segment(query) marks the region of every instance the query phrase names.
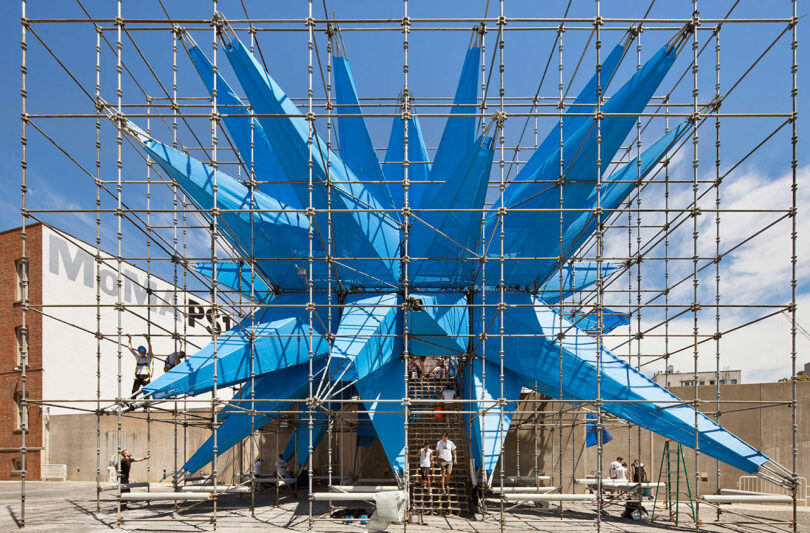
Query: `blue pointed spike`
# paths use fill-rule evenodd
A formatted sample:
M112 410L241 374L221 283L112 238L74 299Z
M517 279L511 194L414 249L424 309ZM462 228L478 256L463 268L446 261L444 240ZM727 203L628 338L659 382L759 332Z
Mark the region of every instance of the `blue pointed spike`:
M463 397L471 401L465 404L465 409L479 415L466 414L467 423L465 423L470 444L470 454L477 469L483 465L487 475L492 474L500 457L502 446L505 440L517 403L508 401L503 405L493 407L498 398L518 398L522 388L522 378L517 374L505 369L503 373L503 390L499 378L485 380L483 376L484 364L486 365L486 373L491 376L501 376L500 365L487 360L474 360L465 367L464 373L465 379ZM500 424L503 416L503 425Z
M297 177L298 185L294 187L303 205L310 205L310 193L308 186L310 171L310 148L312 152L312 178L315 184L312 190L312 206L317 209L315 220L321 239L326 242L325 227L333 228L334 255L339 259L335 266L344 285L389 286L398 280L400 260L395 259L399 254L399 222L389 214L382 213L382 205L341 160L336 153L328 152L324 140L317 134L312 135L313 142L311 148L309 126L305 117L241 42L235 37L223 47L228 59L255 111L261 115L258 119L267 134L274 151L287 175ZM331 162L330 178L332 183L331 212L328 216L326 212L330 208L326 191L327 161Z
M580 330L592 335L596 335L598 331L598 317L594 311L570 310L564 310L563 317ZM602 319L602 334L609 333L618 327L628 325L631 320L627 314L607 308L603 308Z
M594 211L600 206L604 210L616 210L635 187L639 180L648 176L666 155L692 128L691 120L682 123L653 144L638 157L623 166L602 181L601 198L597 198L595 189L585 201L582 212L568 225L563 236L562 249L558 237L550 237L550 233L542 247L553 247L549 255L553 257L569 257L585 242L596 229L597 221ZM557 261L542 261L532 265L533 272L540 283L543 279L553 283L558 276ZM545 301L555 301L547 285L541 295Z
M598 267L596 262L578 261L567 263L550 276L538 294L546 303L553 304L565 299L576 293L584 290L595 284L598 279ZM617 265L610 263L602 263L601 277L604 281L618 269ZM563 274L561 282L560 278L560 270Z
M259 182L259 190L269 194L288 205L298 207L302 205L290 184L289 180L277 158L263 129L257 120L251 118L249 110L243 105L241 100L218 72L216 78L218 112L223 115L223 121L228 133L248 171L253 170ZM199 47L195 44L186 50L209 93L213 96L214 78L213 66Z
M501 349L505 368L522 376L525 385L537 381L542 392L556 398L568 401L593 401L596 397L597 370L596 356L599 345L596 340L574 326L538 299L528 294L507 293L505 297L506 308L502 318L506 333L503 337L504 346L500 346L501 337L493 336L486 340L486 358L499 365ZM695 446L695 410L690 406L681 404L681 400L602 346L601 351L601 394L605 411L687 446ZM749 473L755 472L768 458L703 415L698 414L698 438L701 452ZM480 335L481 311L479 305L473 307L474 335ZM480 295L475 296L480 304Z
M475 138L477 103L477 95L481 56L481 48L473 47L467 50L449 117L446 124L432 164L430 175L430 180L445 180L460 164L463 156ZM427 205L439 193L433 194L429 192L423 195L422 204Z
M421 205L421 198L429 184L423 183L428 180L431 167L428 156L418 117L414 116L407 120L408 132L408 174L411 184L409 190L409 203L411 207ZM404 206L404 192L401 183L404 178L404 135L405 121L400 118L394 118L388 143L383 171L396 206ZM393 181L397 183L389 183Z
M466 287L471 283L473 270L479 265L476 261L464 260L475 257L475 251L480 250L480 210L484 206L488 181L494 153L492 138L479 137L473 145L469 146L457 167L442 186L438 188L434 199L423 207L439 210L417 214L417 218L412 229L411 247L408 254L414 257L427 257L421 260L412 260L412 278L417 286L449 286Z
M250 268L241 261L237 263L217 263L216 271L217 277L216 281L231 290L235 291L248 298L251 298L251 273ZM270 302L274 296L272 289L256 274L253 280L253 293L252 297L254 301L264 303ZM213 280L213 265L209 262L201 262L193 265L194 270L207 277Z
M395 293L378 295L359 294L347 296L337 330L331 352L329 374L333 380L348 381L359 379L376 370L389 361L392 356L398 356L401 351L401 341L397 334L398 323L397 318L400 301Z
M505 248L510 257L553 257L554 243L560 241L545 229L560 226L561 215L563 232L581 214L575 211L552 212L560 207L561 197L564 209L581 209L595 186L596 159L599 153L602 161L610 161L636 121L636 114L641 112L674 62L676 55L675 49L668 45L659 50L649 61L601 107L607 116L601 123L601 143L597 142L596 130L593 119L582 125L563 146L563 153L565 182L560 187L554 183L560 178L560 147L551 153L534 172L521 176L522 182L510 185L504 193L504 205L511 208L530 209L545 209L549 211L512 211L504 220ZM548 268L548 261L529 259L508 261L505 270L505 277L515 284L532 284L541 271ZM493 217L487 223L487 234L496 235L495 226L499 221ZM611 113L623 113L618 116Z
M375 151L359 102L348 59L339 56L333 58L333 66L336 101L338 105L337 110L338 137L342 161L359 179L370 182L364 184L386 209L394 209L394 204Z
M250 435L252 431L260 429L277 417L278 413L257 414L253 417L243 410L250 408L250 400L238 403L240 409L227 405L223 410L229 413L218 429L217 455L221 455ZM290 399L305 396L308 390L309 363L305 363L269 374L255 379L255 398ZM209 438L183 465L182 470L191 474L197 472L213 460L213 437ZM262 402L259 411L285 411L291 404L287 402Z
M308 463L310 439L309 426L309 413L299 413L297 416L297 424L290 436L282 454L282 459L287 463L295 456L297 465L302 466ZM322 411L313 411L312 416L313 420L312 437L312 448L314 452L322 440L326 433L328 421L328 416L326 412Z
M600 203L603 209L611 210L618 208L625 199L636 186L639 179L645 178L677 143L692 129L692 121L686 121L679 125L660 139L638 157L626 164L603 181ZM562 255L567 256L576 251L593 232L596 227L596 218L591 211L597 207L596 191L589 195L585 207L588 211L580 214L577 218L567 229L563 237ZM561 250L558 243L557 250Z
M597 87L597 76L595 72L594 74L576 98L573 104L567 107L565 119L563 123L563 142L567 141L583 124L592 121L592 117L587 116L595 111L597 99L596 93ZM515 179L519 181L536 172L545 159L559 147L561 122L558 121L522 168ZM617 70L630 41L623 44L617 44L602 64L600 77L602 94L604 94Z
M308 256L308 239L309 221L304 215L289 210L288 206L259 191L251 191L239 182L221 171L216 171L217 195L217 208L225 210L243 210L239 212L227 211L221 214L220 230L243 256L282 259L258 261L257 265L271 282L288 289L304 288L306 280L299 275L297 265L302 265ZM152 139L135 135L145 150L194 202L201 209L210 210L213 206L214 169L189 156ZM325 266L316 267L316 279L323 279L326 275ZM315 243L316 254L323 250ZM252 207L258 211L247 212Z
M405 419L403 414L401 401L405 396L404 363L401 358L396 357L387 364L358 381L355 385L372 422L375 431L379 438L393 471L399 474L403 472L405 463L404 449L405 437Z
M459 293L412 293L412 296L422 302L423 311L409 310L409 338L410 342L409 351L412 355L423 356L462 355L466 353L469 336L469 317L466 303L466 295Z
M310 348L309 314L299 293L280 294L272 304L262 309L256 318L253 367L255 375L262 375L307 361ZM213 389L214 359L214 346L213 342L156 379L145 388L144 392L154 398L166 398L187 394L196 395ZM250 378L251 362L251 349L249 337L251 322L249 317L241 324L218 337L216 344L217 385L221 387L243 382ZM313 320L312 352L315 358L325 358L329 349L325 327L328 322L326 295L317 294L315 298L317 319Z
M298 419L298 424L295 431L296 453L296 463L300 466L307 464L309 456L310 437L309 426L309 413L300 413ZM328 414L320 410L312 412L313 424L311 442L313 452L315 451L325 435L327 430L328 420Z

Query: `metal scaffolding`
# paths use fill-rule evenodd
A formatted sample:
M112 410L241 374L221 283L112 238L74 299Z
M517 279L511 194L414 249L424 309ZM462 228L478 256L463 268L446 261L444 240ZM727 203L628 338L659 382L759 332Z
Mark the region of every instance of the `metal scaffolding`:
M247 486L252 517L261 480L252 470L265 438L279 452L279 429L305 423L309 441L307 462L308 528L331 517L316 513L315 432L325 423L328 452L327 484L358 474L357 459L348 465L345 435L365 422L363 400L332 384L315 360L317 309L326 307L326 337L331 347L336 339L333 320L352 305L345 296L375 290L344 284L337 272L348 265L335 255L332 195L341 182L326 179L327 210L315 207L313 160L320 157L319 132L325 132L327 155L337 148L333 58L347 55L353 39L372 34L402 47L399 95L362 91L363 118L402 120L404 160L387 163L402 165L402 203L394 209L363 208L353 211L400 218L401 254L380 259L400 262L400 283L387 289L401 298L402 326L405 396L397 401L379 400L377 410L403 412L405 423L404 472L389 479L407 492L413 484L408 439L413 418L431 413L407 396L412 339L408 305L417 306L412 295L442 291L415 286L412 254L411 228L432 211L412 204L411 119L438 121L459 110L446 95L415 94L413 41L460 33L481 45L481 87L476 108L460 110L478 121L477 131L493 137L495 150L478 246L467 258L481 267L464 291L470 323L480 314L480 336L469 329L467 350L456 364L481 366L481 381L499 380L499 398L443 401L449 410L481 420L482 443L486 412L499 412L500 460L489 486L503 495L511 476L573 489L577 479L576 440L589 423L596 430L594 528L602 531L602 510L612 502L603 485L603 429L627 428L627 457L653 453L642 449L642 429L603 412L601 357L603 345L643 372L661 368L668 387L671 360L692 353L692 395L679 403L695 408L694 474L714 461L701 455L698 427L701 411L719 422L730 411L790 407L792 454L786 468L770 463L764 479L792 482L792 531L797 531L798 436L796 362L798 132L797 127L797 0L780 4L770 17L737 17L741 0L724 4L723 16L701 17L704 2L693 0L690 11L677 17L659 16L655 0L632 17L596 2L566 1L557 14L544 8L542 17L511 16L507 0L470 4L453 17L416 16L408 0L385 6L385 17L341 17L341 5L303 0L285 11L300 14L290 18L253 18L244 3L211 1L179 16L162 0L137 5L111 0L115 10L86 7L82 0L52 19L48 3L21 0L22 228L21 328L32 314L47 318L79 304L59 304L59 310L29 299L27 228L38 222L72 240L71 216L93 215L95 226L81 235L95 236L95 332L76 325L77 334L96 338L96 398L27 398L27 352L19 369L22 396L20 524L26 524L26 442L30 407L58 406L96 415L97 511L102 512L102 416L117 417L116 455L121 456L123 421L136 415L122 385L127 333L172 340L175 353L212 345L213 387L209 396L137 400L147 422L147 458L153 445L152 424L173 424L173 503L177 512L210 504L212 527L228 522L218 514L217 497ZM270 211L258 208L253 195L260 185L275 185L240 154L225 128L214 75L212 97L183 82L188 64L178 52L196 40L208 44L214 74L224 37L231 32L247 43L256 60L273 63L270 45L286 54L306 55L292 99L306 114L309 150L308 205L293 211L308 219L308 255L299 273L305 281L301 308L308 310L308 393L298 398L257 398L256 341L261 338L257 316L272 304L262 301L257 262L272 259L256 256L255 218ZM559 121L560 147L567 119L591 116L597 137L595 231L575 251L563 252L566 165L560 149L560 177L547 185L559 189L559 207L526 210L559 213L559 256L534 259L596 263L596 283L568 296L560 268L556 302L547 306L562 316L592 318L596 353L595 400L573 401L564 394L563 347L559 342L559 399L533 392L509 398L504 391L508 294L542 289L510 285L504 219L517 210L506 207L504 194L554 121ZM790 319L790 361L790 401L723 400L720 384L724 364L723 338L781 314ZM625 42L628 71L642 69L644 53L670 39L684 50L671 74L639 116L615 160L602 161L603 85L604 42ZM789 301L746 300L722 282L724 260L762 238L790 242L791 279L783 279ZM724 189L747 162L778 142L790 142L791 203L774 208L741 208L724 204ZM128 121L213 167L213 208L200 209L128 135ZM683 120L691 120L692 133L677 142L652 172L642 177L640 157L633 192L615 209L602 208L603 175L640 156L654 131L668 133ZM787 111L763 101L725 111L721 105L780 49L789 51ZM217 385L221 319L236 316L249 347L248 399L233 399ZM43 157L61 157L71 178L92 184L96 194L58 208L40 202L28 174ZM217 203L217 172L226 170L250 190L249 205L238 211L250 216L250 239L240 251L222 236L231 232ZM209 497L182 492L181 464L187 461L189 427L209 428L213 443ZM218 454L220 417L225 407L251 416L251 435L240 445L237 479L223 479ZM734 50L742 58L733 78L721 75L721 36L733 26L773 35L762 49ZM76 94L68 98L43 98L28 80L44 71L64 79ZM117 346L116 396L102 396L102 351L110 341ZM594 112L576 112L573 92L594 71L598 95ZM510 90L514 74L539 57L541 70L522 75L538 81L535 93ZM189 295L206 300L199 307L211 326L205 338L188 331L190 315L198 312ZM101 267L115 270L116 303L102 303ZM698 372L711 364L715 374L713 400L700 399ZM747 231L726 236L721 219L756 215ZM604 321L606 306L623 309L628 323L612 334ZM720 142L730 123L750 133L746 147ZM239 265L240 288L218 285L218 269ZM138 284L149 295L143 304L124 303L124 283ZM53 44L65 35L91 35L94 49ZM512 503L501 496L496 515L502 531L510 526ZM171 299L152 293L152 276L172 281ZM145 319L147 331L125 331L122 319L129 313ZM172 308L174 329L155 325L156 308ZM148 273L145 285L127 277L126 264L138 264ZM315 287L315 264L326 261L326 288ZM117 523L124 524L122 486L117 483ZM549 54L526 50L527 36L535 37ZM498 356L486 355L486 341L497 338ZM503 413L508 402L517 402L511 426ZM493 235L485 231L484 219L498 220ZM744 312L736 321L721 320L721 313ZM262 431L255 417L276 416ZM203 275L194 264L209 262L211 275ZM318 227L316 215L327 215L327 228ZM514 442L516 455L506 458L506 444ZM721 461L713 462L719 491ZM327 257L315 255L320 238ZM484 362L499 361L496 375ZM510 37L525 45L509 48ZM169 51L154 59L157 47Z

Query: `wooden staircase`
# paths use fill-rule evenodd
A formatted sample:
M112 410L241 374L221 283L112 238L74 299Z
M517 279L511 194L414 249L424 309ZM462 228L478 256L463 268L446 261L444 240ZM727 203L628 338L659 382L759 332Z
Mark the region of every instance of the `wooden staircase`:
M408 396L411 400L411 410L416 411L432 411L428 414L410 415L408 436L411 510L412 514L469 514L469 496L471 488L465 435L462 416L452 411L463 409L460 403L445 405L441 420L437 419L432 410L448 384L458 385L453 378L439 379L429 378L408 379ZM449 434L449 438L457 447L457 464L453 465L452 473L443 494L441 487L441 472L436 459L431 470L431 489L423 485L420 475L419 460L419 452L426 441L430 443L431 449L435 451L436 445L445 431Z

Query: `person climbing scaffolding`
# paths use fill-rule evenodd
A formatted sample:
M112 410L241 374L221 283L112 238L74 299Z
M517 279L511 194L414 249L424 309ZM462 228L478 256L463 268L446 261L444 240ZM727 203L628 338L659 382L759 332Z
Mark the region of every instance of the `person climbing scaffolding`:
M136 359L136 364L135 375L131 394L133 399L137 397L140 388L150 383L152 372L152 366L154 357L149 336L145 336L148 348L141 345L137 349L133 348L131 335L127 335L128 341L128 348Z

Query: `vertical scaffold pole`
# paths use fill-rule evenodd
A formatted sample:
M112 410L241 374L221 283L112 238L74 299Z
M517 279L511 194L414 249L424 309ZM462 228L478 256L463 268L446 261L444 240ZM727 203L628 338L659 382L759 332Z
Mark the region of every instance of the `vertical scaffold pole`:
M637 210L636 217L636 250L635 254L637 266L636 279L636 330L637 340L636 345L637 363L637 370L641 371L643 335L642 322L642 253L642 190L641 161L642 147L641 134L642 130L641 117L637 121L637 135L636 142L637 164L637 199L636 206ZM641 70L642 40L642 30L640 22L638 28L636 51L637 55L637 71ZM641 463L642 435L642 429L641 425L636 425L637 445L636 450L639 463ZM628 210L628 217L631 218L631 210ZM628 364L631 364L631 358L628 356ZM632 308L632 304L628 309L628 314ZM631 433L632 425L627 432ZM633 464L629 456L628 461ZM627 257L633 257L632 253ZM631 292L629 298L633 297Z
M506 309L505 296L505 279L504 275L505 267L505 238L503 210L499 214L499 281L498 285L499 295L498 315L499 319L499 397L498 401L499 409L499 436L501 443L499 453L500 459L500 479L501 495L505 494L503 490L505 473L504 464L505 427L504 420L504 336L505 332L504 315ZM499 148L499 205L504 206L504 192L506 187L505 176L505 145L504 127L506 118L504 98L505 94L504 83L504 49L505 45L504 32L504 27L506 20L504 13L504 0L500 0L499 5L498 33L499 77L499 115L497 121L497 128ZM504 506L504 498L500 497L500 529L503 533L505 525ZM516 434L519 441L519 430Z
M211 323L213 375L212 380L213 386L211 404L212 459L212 473L213 491L211 495L212 503L212 526L215 531L217 527L217 502L218 466L217 456L219 452L218 447L218 362L218 340L219 318L217 260L218 222L219 215L218 200L218 187L217 183L218 171L217 155L219 116L217 110L217 77L218 69L217 65L218 37L222 23L218 18L218 11L217 0L212 0L213 21L212 28L212 69L211 128L211 166L213 170L212 192L211 227L210 250L211 254L211 276L210 303Z
M170 186L172 194L172 240L173 297L172 301L173 309L173 344L174 352L181 350L178 328L178 318L180 314L178 308L179 301L177 292L178 282L178 266L179 262L178 253L178 186L173 180ZM177 150L177 119L179 108L177 102L177 50L178 28L172 24L172 120L171 127L173 148ZM172 417L173 429L173 447L174 445L172 484L176 491L179 477L178 468L178 402L176 398L173 403ZM179 509L179 504L175 500L174 505L175 512Z
M150 351L149 369L148 370L150 378L154 375L154 357L151 349L152 321L152 310L151 267L151 219L151 171L153 162L151 156L147 153L146 164L146 262L147 267L146 288L147 299L146 316L146 337ZM145 407L147 422L147 438L146 454L147 482L151 483L151 414L150 403L146 402ZM146 129L147 135L151 135L151 110L153 103L152 98L146 95ZM151 492L150 484L147 488L147 492Z
M255 120L251 115L250 130L249 192L250 200L250 256L249 260L250 274L250 330L249 334L250 356L250 436L248 442L250 447L249 464L251 484L250 489L250 515L255 518L255 493L257 486L255 479L256 473L255 465L258 453L260 458L261 436L256 437L255 418L256 409L255 400L255 389L256 327L256 304L255 283L256 279L255 264L255 213L256 207L254 193L258 185L255 170ZM251 22L249 27L250 37L250 50L253 55L256 38L255 28ZM253 107L249 106L249 112L253 116ZM242 465L240 465L240 474L242 471ZM241 283L241 271L239 277Z
M694 119L692 165L692 202L693 256L692 260L693 300L692 306L693 324L693 386L694 400L693 407L695 412L694 419L694 455L695 495L699 494L700 475L699 471L700 459L699 433L698 428L700 417L700 405L698 373L699 347L699 260L698 245L699 229L698 220L699 162L698 154L699 144L698 97L699 93L698 82L698 31L699 19L698 0L693 0L692 33L692 49L693 53L692 64L692 111ZM695 514L693 518L696 532L700 530L699 509L699 499L695 499L694 504Z
M556 33L558 53L558 82L559 100L557 107L559 122L559 196L559 248L561 255L563 251L564 225L564 189L563 182L565 174L564 145L564 132L565 122L564 118L565 102L564 61L564 42L563 37L565 30L565 22L561 21ZM563 469L562 460L564 451L563 436L563 416L565 404L561 400L557 405L557 453L555 458L554 451L554 439L552 433L552 462L556 461L556 468L552 468L552 477L557 474L559 486L563 487ZM562 400L564 396L563 390L564 382L563 351L562 343L558 343L558 380L559 385L558 398ZM559 317L563 316L563 303L564 269L560 268L558 273L559 291ZM558 506L559 516L562 517L564 503L560 501ZM562 319L560 318L560 326L562 326Z
M122 8L123 0L117 0L116 37L116 98L117 102L116 111L116 146L117 150L116 169L116 210L115 214L117 223L116 243L116 304L117 326L117 385L116 408L117 417L116 440L117 445L116 458L118 466L117 489L118 496L117 505L117 522L119 526L124 522L121 513L121 445L123 394L122 387L122 293L122 281L121 277L122 267L122 225L123 213L122 209L123 199L122 166L123 168L122 153L123 138L122 133L123 120L122 109L122 27L123 23L122 14Z
M408 15L408 0L403 0L402 32L403 36L403 101L402 105L403 137L403 233L402 283L403 298L406 305L403 311L403 347L404 371L403 375L404 395L402 405L404 417L404 443L403 488L406 494L410 495L409 450L408 442L409 438L409 429L408 372L410 365L409 338L409 312L406 307L409 297L409 237L410 215L409 192L410 183L409 178L409 130L408 126L411 113L410 96L408 81L408 54L410 23ZM410 509L403 523L403 531L407 531Z
M336 29L328 21L328 14L324 1L324 16L327 20L326 27L327 46L326 55L326 89L327 131L326 147L327 155L327 181L331 181L332 129L332 112L333 106L331 101L332 77L333 33ZM327 339L329 343L330 354L334 343L334 333L332 329L333 310L332 261L327 261ZM332 451L333 439L333 412L330 406L327 416L327 475L328 487L333 485L333 461ZM332 230L331 191L328 196L328 205L329 209L327 255L332 258ZM322 383L328 378L329 369L325 368ZM331 500L329 503L330 516L333 509ZM338 409L342 408L343 403L340 403Z
M315 119L313 111L313 59L314 37L314 20L312 16L312 0L307 0L307 17L306 21L308 40L307 44L308 62L307 72L308 82L307 98L308 138L308 187L309 195L307 212L309 217L309 239L307 276L308 312L308 396L307 400L308 428L308 530L312 530L314 525L312 496L313 490L313 458L312 454L313 428L313 357L314 293L313 270L314 266L313 247L315 210L313 204L313 197L314 177L313 172L314 158L313 149L315 141Z
M28 26L27 17L27 0L22 0L21 5L21 112L22 119L21 130L21 246L19 289L22 303L21 308L21 327L23 332L27 332L27 312L29 303L28 292L27 222L27 82L27 30ZM19 407L20 413L20 427L21 431L20 440L21 468L20 497L20 527L25 527L26 490L26 475L27 467L26 463L27 413L27 377L28 357L27 342L20 356L20 367L21 395Z
M720 424L721 410L720 369L721 316L720 312L721 292L720 260L721 226L720 210L721 206L721 173L720 169L721 161L720 153L721 145L721 120L719 114L715 117L715 206L716 210L715 221L715 301L716 308L715 317L715 419L718 425ZM721 96L720 59L720 32L722 25L718 24L714 29L715 47L715 101L719 104ZM720 460L715 460L715 472L716 494L720 494ZM716 518L719 522L721 512L719 506L716 511ZM714 108L715 113L719 112L719 107Z
M597 295L596 360L596 381L597 441L597 512L596 519L597 531L601 531L601 516L603 505L602 482L603 452L603 429L601 387L601 353L603 342L603 307L604 293L602 263L604 251L601 199L602 171L601 150L602 104L601 55L601 0L596 0L596 15L594 21L596 37L595 43L596 61L596 144L597 150L595 170L596 174L596 199L597 203L596 216L597 227L596 231L597 251L596 257L597 273L596 287Z
M791 361L792 372L791 397L792 438L793 514L793 522L792 527L794 532L798 530L797 518L798 466L798 433L796 375L796 362L797 358L796 337L797 328L796 319L797 273L797 222L796 218L798 181L797 170L798 165L797 158L798 133L797 128L797 105L798 97L797 74L798 70L797 57L798 42L797 27L798 22L797 13L797 0L792 0L792 40L791 45L792 55L791 74L792 78L791 103L792 134L791 139L792 150L791 171L791 187L792 197L791 210L792 214L791 221Z
M98 513L101 509L100 504L101 482L101 352L103 339L101 329L101 285L100 281L101 253L101 190L102 186L101 175L101 119L102 109L100 105L101 77L101 28L94 23L96 34L96 85L95 89L96 105L96 171L95 175L96 195L96 235L95 266L96 335L96 508Z

